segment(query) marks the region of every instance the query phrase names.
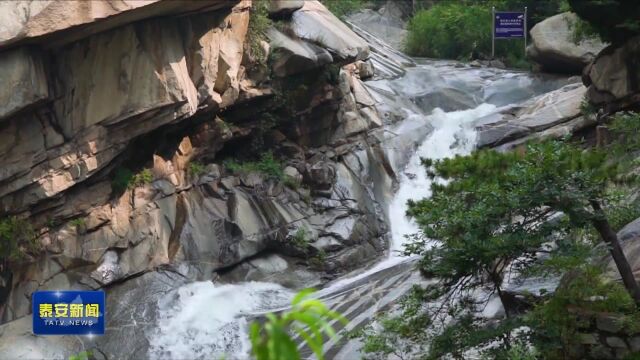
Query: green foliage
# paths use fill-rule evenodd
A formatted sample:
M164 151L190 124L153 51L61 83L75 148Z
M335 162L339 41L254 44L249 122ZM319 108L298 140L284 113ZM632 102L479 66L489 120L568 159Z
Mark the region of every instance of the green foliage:
M520 342L512 345L511 348L506 351L506 359L511 360L536 360L540 358L540 354L535 348L531 347L524 343Z
M583 265L567 274L553 296L538 305L532 312L527 315L526 323L532 330L532 339L537 349L543 354L543 358L576 358L575 348L579 339L577 335L579 329L589 328L592 314L601 312L614 313L620 317L620 321L630 332L634 332L640 318L640 313L633 300L622 285L607 279L603 276L602 269L591 265Z
M612 150L615 152L616 156L624 156L625 154L630 155L635 157L636 153L640 150L640 139L637 135L640 131L640 113L630 112L623 112L615 115L611 124L609 127L617 137L616 141L612 146Z
M598 109L592 104L591 104L586 96L585 96L581 102L580 107L581 113L584 115L592 115L596 114Z
M313 352L317 360L324 360L323 347L325 337L331 338L336 335L331 322L337 321L346 325L347 321L342 315L330 309L319 300L307 298L315 290L307 289L297 294L292 301L291 309L280 314L268 313L264 325L257 322L252 323L250 329L250 338L252 346L252 354L259 360L297 360L301 358L297 345L291 337L292 332L298 335Z
M324 67L324 73L326 78L326 82L332 85L338 85L339 83L339 76L341 68L339 66L332 63L333 64L329 64Z
M77 354L71 355L69 358L69 360L87 360L91 359L93 355L91 351L82 351Z
M612 198L618 198L619 200L611 201L616 205L608 207L605 211L608 220L612 228L616 232L620 230L626 225L638 218L640 218L640 202L634 201L629 202L627 199L632 196L626 188L615 194L611 194Z
M450 300L482 288L497 292L502 300L501 286L504 278L511 269L527 270L543 261L536 255L546 242L556 239L556 247L549 249L550 259L542 264L547 269L555 265L560 272L563 266L585 263L575 254L588 253L589 238L576 238L576 233L588 234L595 222L606 218L607 214L599 210L601 204L613 208L621 198L608 188L620 180L623 169L610 159L608 151L600 149L585 150L562 140L528 144L521 152L499 153L493 150L481 150L470 155L437 161L423 160L430 176L445 179L447 183L433 182L431 198L409 202L408 214L414 218L421 230L421 234L413 237L405 250L406 255L417 254L422 256L419 266L423 274L441 280L425 288L423 299L427 302L444 299L451 304L446 310L456 309L456 322L444 324L440 333L431 339L429 352L436 358L445 354L496 341L505 349L509 348L508 333L519 323L512 313L497 327L487 327L483 320L473 316L475 305L465 306ZM438 244L433 247L431 239L438 239ZM551 218L559 213L565 215Z
M568 0L573 11L589 25L584 25L588 32L594 32L600 35L603 40L617 45L621 44L631 37L640 34L640 3L636 0Z
M425 236L416 238L406 249L406 254L422 254L421 269L428 275L442 278L446 284L460 286L469 280L474 287L484 283L481 279L485 273L489 275L489 281L499 292L503 272L506 266L526 267L536 258L532 256L551 235L558 236L568 233L567 221L553 222L546 221L551 214L549 205L574 217L575 225L586 226L588 220L581 211L593 196L599 198L603 196L603 185L599 180L607 175L599 166L604 162L600 152L584 152L560 141L528 145L524 155L517 153L501 153L491 150L482 150L471 155L442 160L428 167L431 174L450 180L446 185L434 183L432 198L418 201L410 201L408 214L415 218ZM440 239L444 246L430 248L428 239Z
M370 325L352 333L351 336L360 338L363 343L363 352L372 358L385 359L393 355L402 359L414 359L418 353L421 359L440 359L447 358L464 359L467 350L492 346L480 352L491 359L503 359L510 348L503 341L510 338L510 333L522 323L520 318L510 318L496 325L474 315L478 304L469 297L462 297L457 302L442 306L440 302L433 302L428 291L416 286L401 301L398 315L384 316L378 321L377 328ZM511 340L510 345L517 344Z
M599 36L596 29L589 23L579 18L574 22L568 25L572 31L572 40L576 45L583 41L591 38L595 38Z
M529 28L545 18L561 11L562 2L554 0L465 0L461 1L447 1L437 2L430 8L418 11L410 21L408 27L408 34L405 45L405 50L409 55L464 60L469 60L473 58L488 58L491 53L491 9L494 5L498 11L516 11L528 7L530 16L528 24ZM531 67L524 54L522 41L496 40L495 45L495 55L504 61L506 65L511 67L526 68Z
M362 9L363 5L365 5L366 1L360 0L322 0L322 3L326 6L329 11L339 18L343 18L350 13L354 11Z
M86 229L86 222L84 218L76 218L72 220L71 219L70 224L74 227L75 227L77 233L83 233Z
M150 169L145 168L140 172L136 174L132 177L131 182L129 185L130 188L134 188L136 187L143 186L146 184L150 184L153 180L153 175Z
M39 250L36 234L32 226L28 221L14 216L0 219L0 260L21 261L25 259L27 253L33 253Z
M296 231L292 237L291 240L292 245L299 249L304 250L308 248L311 240L310 236L311 234L308 230L302 227L301 227L296 230Z
M114 176L111 183L112 190L116 193L121 193L125 191L129 188L131 181L133 177L133 173L129 169L125 168L118 168L115 172Z
M85 219L83 218L77 218L72 220L71 219L70 224L73 226L77 227L81 227L85 225Z
M248 31L247 35L248 47L249 52L259 65L265 66L266 64L268 55L261 45L261 41L267 41L266 30L272 25L272 21L268 16L268 12L269 0L254 0L252 3L251 13L249 21Z
M428 333L426 330L432 323L431 318L424 313L418 313L415 308L409 309L411 305L406 304L412 299L413 293L411 293L403 299L401 305L403 311L398 315L383 315L378 318L375 325L370 324L352 332L349 336L352 338L360 338L363 344L362 351L368 358L386 359L393 355L401 359L410 359L412 354L426 353L425 341L428 337Z
M283 179L283 184L288 187L294 190L297 190L300 186L300 182L295 178L290 176L286 176L286 174Z
M205 165L201 163L196 161L192 161L189 165L189 173L192 177L196 178L198 177L205 172L206 168L206 166Z
M449 2L439 3L428 9L419 11L411 20L408 25L408 34L405 49L409 55L430 57L469 60L474 52L490 53L491 45L491 14L490 7L479 5L465 5L461 3Z
M259 161L255 162L244 162L240 163L235 161L226 161L224 164L226 168L235 173L245 174L252 172L257 172L276 180L283 180L284 178L283 164L274 157L272 152L265 152Z
M136 187L143 186L152 182L153 180L153 175L150 169L146 168L136 174L127 168L122 167L117 169L111 182L112 189L116 193L121 193L128 189L132 189Z
M325 263L327 258L327 254L325 250L323 249L319 249L316 255L311 258L310 260L310 264L315 267L317 268L321 268L323 267Z

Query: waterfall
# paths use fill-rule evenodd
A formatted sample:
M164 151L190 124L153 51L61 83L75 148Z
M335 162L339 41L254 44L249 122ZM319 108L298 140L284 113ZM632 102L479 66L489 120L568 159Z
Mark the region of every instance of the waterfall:
M417 66L404 78L389 81L383 85L394 90L399 98L417 99L415 103L420 103L420 99L430 99L433 94L456 97L456 102L475 102L476 106L466 110L444 112L439 108L423 108L427 113L416 114L413 110L407 112L407 116L417 116L427 126L432 126L433 130L411 155L403 171L399 171L399 187L389 206L391 237L389 255L371 268L335 281L316 294L323 299L335 299L341 296L351 284L368 281L374 275L410 260L399 255L406 240L405 235L419 232L416 224L405 216L407 200L424 198L430 196L432 180L427 177L420 158L441 159L471 152L475 145L474 121L500 110L496 107L518 102L546 90L550 85L533 81L528 74L488 69L462 69L450 63L436 62ZM286 308L295 292L274 283L255 282L221 285L208 281L188 284L159 300L158 323L153 332L146 334L149 339L149 357L153 359L186 358L215 358L219 356L236 359L249 358L249 346L246 325L257 315ZM375 310L370 310L368 316L372 316ZM460 100L461 93L468 97ZM430 81L420 81L420 75L425 79ZM430 104L429 100L420 104Z

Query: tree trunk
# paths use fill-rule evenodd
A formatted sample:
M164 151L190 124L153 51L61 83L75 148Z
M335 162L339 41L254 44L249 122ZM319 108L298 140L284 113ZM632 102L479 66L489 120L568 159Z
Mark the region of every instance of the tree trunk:
M590 202L597 216L591 220L591 222L602 238L604 242L608 244L611 255L620 274L624 285L628 292L638 305L640 305L640 287L636 281L629 263L625 256L618 239L616 232L614 232L605 216L600 204L598 201L594 200Z

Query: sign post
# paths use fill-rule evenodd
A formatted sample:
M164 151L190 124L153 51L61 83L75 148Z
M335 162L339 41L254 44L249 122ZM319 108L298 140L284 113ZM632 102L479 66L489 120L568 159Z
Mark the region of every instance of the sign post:
M491 58L494 59L495 57L495 18L496 20L495 11L495 6L493 6L492 9L492 20L493 18L492 25L492 54Z
M527 38L527 7L524 8L524 12L507 12L495 11L495 7L492 7L492 14L493 19L492 24L492 58L495 58L495 39L524 39L525 47L525 52L526 54Z

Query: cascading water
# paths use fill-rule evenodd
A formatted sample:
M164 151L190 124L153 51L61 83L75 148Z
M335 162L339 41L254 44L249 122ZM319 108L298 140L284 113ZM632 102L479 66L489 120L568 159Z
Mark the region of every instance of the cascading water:
M474 148L476 135L473 126L474 120L498 111L497 107L523 100L537 93L548 91L549 83L543 82L538 85L526 74L487 69L461 69L450 63L436 62L412 68L413 75L387 82L383 85L394 90L399 97L431 99L422 103L430 103L434 98L429 96L440 90L455 88L455 96L466 91L467 99L456 98L457 102L471 102L477 105L467 110L445 112L439 108L428 108L429 114L418 114L413 111L407 111L407 115L433 127L433 131L417 148L399 174L399 188L389 206L391 237L389 256L360 274L343 278L330 284L317 294L324 299L337 298L354 284L370 280L378 273L397 266L408 260L398 254L406 240L405 235L416 233L418 229L414 223L405 216L407 200L424 198L430 196L431 179L427 177L420 158L440 159L471 152ZM221 355L234 359L248 358L249 348L247 333L248 318L266 312L286 308L294 292L277 284L256 282L228 285L217 285L211 282L197 282L183 286L159 301L158 325L148 336L150 345L149 357L154 359L175 358L214 358ZM358 318L358 322L364 321L358 312L360 308L354 304L351 318ZM420 76L430 79L424 82L416 81Z

